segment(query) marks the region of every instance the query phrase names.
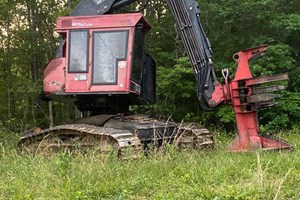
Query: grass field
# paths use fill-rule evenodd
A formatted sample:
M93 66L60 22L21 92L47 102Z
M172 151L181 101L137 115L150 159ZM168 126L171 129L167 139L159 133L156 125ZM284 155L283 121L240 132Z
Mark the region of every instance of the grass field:
M296 148L293 152L275 152L231 153L226 152L226 147L232 138L221 136L216 136L217 148L212 151L178 151L169 146L164 153L160 152L152 153L150 157L137 160L122 161L115 158L104 158L91 152L84 155L59 154L48 157L38 156L34 157L19 155L14 148L16 136L0 136L0 199L138 199L212 199L300 199L300 131L294 131L283 136Z

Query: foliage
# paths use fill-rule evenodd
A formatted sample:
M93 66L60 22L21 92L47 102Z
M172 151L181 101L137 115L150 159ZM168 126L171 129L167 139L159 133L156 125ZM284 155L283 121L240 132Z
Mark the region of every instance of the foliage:
M300 97L298 93L288 92L284 92L283 96L278 100L278 105L275 110L272 108L265 111L261 113L261 119L260 119L263 123L262 130L270 132L271 131L285 129L290 129L293 127L299 127L300 113Z
M176 121L183 119L186 112L187 113L194 112L195 110L199 110L198 103L196 96L195 87L195 83L192 70L187 59L184 57L182 58L178 58L176 63L174 67L170 68L161 66L158 68L157 75L158 80L160 80L157 86L157 93L158 99L157 106L155 106L156 112L166 116L171 115Z
M261 111L261 125L264 131L270 131L283 128L288 129L298 124L299 118L297 111L299 107L298 99L300 84L299 72L300 58L299 53L300 40L299 13L300 5L298 1L273 0L256 1L252 0L234 0L210 1L198 0L201 7L201 21L214 50L213 58L218 78L222 68L229 68L233 78L236 65L231 58L234 53L243 49L263 44L270 44L267 54L261 58L251 63L251 68L255 77L288 72L290 77L288 85L288 92L279 100L279 106ZM54 54L58 39L54 31L57 16L68 15L80 0L26 0L16 1L0 0L0 66L0 126L5 126L8 130L21 131L35 125L46 126L49 122L48 103L39 103L38 97L41 90L43 68ZM185 120L198 122L210 127L226 127L226 131L232 131L234 127L233 113L230 106L223 106L212 112L205 112L200 109L195 91L195 80L188 60L181 41L174 25L173 17L168 9L165 1L149 1L147 8L143 12L147 19L154 27L147 37L146 50L156 61L158 67L157 76L157 105L145 108L150 112L159 116L170 116L177 121ZM73 106L67 106L60 103L54 103L54 122L59 123L72 117ZM144 107L139 109L145 111Z

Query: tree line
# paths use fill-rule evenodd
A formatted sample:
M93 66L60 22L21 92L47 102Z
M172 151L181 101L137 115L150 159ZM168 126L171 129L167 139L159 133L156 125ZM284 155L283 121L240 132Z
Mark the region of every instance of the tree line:
M218 76L221 81L221 69L229 68L233 77L236 66L232 59L233 54L243 49L269 43L267 54L261 58L251 63L251 70L255 77L281 73L289 73L290 78L287 89L278 100L278 106L260 111L260 119L263 131L294 128L299 127L300 115L300 67L300 22L300 2L291 0L202 0L198 0L201 7L201 20L214 52L213 57ZM73 0L0 0L0 122L2 128L17 132L25 130L33 126L46 126L50 124L48 104L40 101L38 97L42 89L43 68L54 55L59 40L58 35L54 33L56 17L68 15L79 1ZM135 108L138 112L147 112L160 117L171 116L176 121L184 120L197 122L209 127L227 128L229 132L234 128L233 113L230 106L222 106L214 112L204 112L200 107L195 93L196 85L190 64L175 27L174 21L172 16L163 0L149 0L147 7L143 12L153 27L147 38L146 47L147 52L157 61L157 104ZM54 119L55 124L71 118L74 110L73 106L53 101ZM134 9L136 5L129 8Z

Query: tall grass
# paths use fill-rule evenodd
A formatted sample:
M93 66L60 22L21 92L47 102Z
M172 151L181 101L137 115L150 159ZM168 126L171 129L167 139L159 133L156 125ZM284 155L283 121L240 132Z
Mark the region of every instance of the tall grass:
M212 151L179 151L170 146L163 152L152 153L149 157L136 160L122 161L112 157L104 157L91 152L84 154L59 154L48 157L37 156L33 157L18 154L14 147L15 143L15 137L9 137L10 143L1 138L0 143L0 199L146 199L250 199L300 199L300 153L299 149L300 141L300 131L295 131L284 136L296 149L292 152L273 152L231 153L226 152L226 147L232 138L217 135L217 148Z

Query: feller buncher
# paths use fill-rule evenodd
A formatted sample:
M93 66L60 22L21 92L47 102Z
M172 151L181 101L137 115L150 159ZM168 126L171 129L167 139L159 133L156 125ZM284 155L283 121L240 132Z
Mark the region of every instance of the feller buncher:
M70 123L35 132L29 132L20 139L19 146L23 149L32 153L54 151L61 149L86 148L94 147L105 153L114 148L119 156L123 156L126 149L130 149L134 154L152 143L162 145L164 141L174 142L179 146L197 148L213 146L214 142L212 135L208 130L194 126L184 126L168 121L162 121L143 115L134 115L129 112L129 105L145 105L155 103L156 95L156 68L155 61L144 50L144 39L152 27L141 13L114 14L114 12L139 0L81 0L70 16L57 18L56 30L61 36L60 44L55 58L48 63L44 70L43 92L46 99L70 103L74 104L84 117L75 120ZM276 149L292 149L291 145L281 140L264 137L259 135L258 110L275 104L271 100L278 96L271 93L285 88L281 85L270 85L270 82L280 81L289 79L286 74L274 75L266 77L253 78L247 61L262 55L266 52L267 46L262 46L243 50L233 55L233 59L238 65L233 79L229 81L229 73L227 69L222 70L224 85L217 81L214 68L210 43L202 27L200 19L200 8L197 2L193 0L166 0L168 7L173 15L184 46L191 63L197 84L196 90L201 107L205 110L215 109L219 105L230 102L234 108L238 137L229 145L229 151L236 152L261 149L265 150Z

